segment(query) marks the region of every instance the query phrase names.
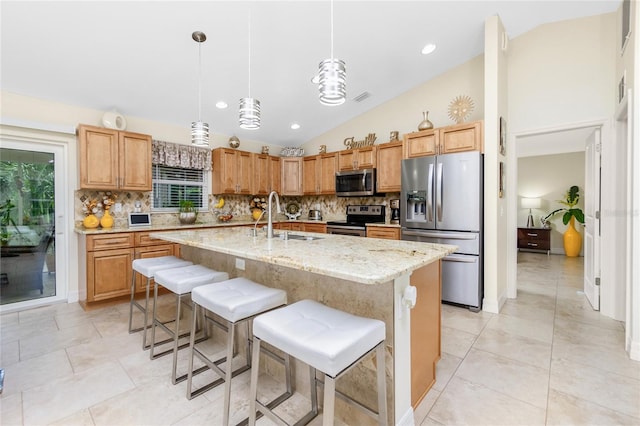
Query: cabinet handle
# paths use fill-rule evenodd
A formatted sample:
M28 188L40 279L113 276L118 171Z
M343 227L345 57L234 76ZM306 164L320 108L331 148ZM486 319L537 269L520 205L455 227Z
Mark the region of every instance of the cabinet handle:
M538 245L539 244L533 243L528 242L527 245L530 246L537 247Z
M532 237L536 237L539 235L536 233L527 233L528 236Z

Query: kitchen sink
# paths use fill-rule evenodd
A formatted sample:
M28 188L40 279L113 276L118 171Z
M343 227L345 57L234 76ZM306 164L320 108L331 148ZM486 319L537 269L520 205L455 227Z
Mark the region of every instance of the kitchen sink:
M285 236L284 234L280 234L280 238L283 239L303 240L310 241L315 240L322 239L322 237L318 237L312 236L303 235L291 234L290 233Z

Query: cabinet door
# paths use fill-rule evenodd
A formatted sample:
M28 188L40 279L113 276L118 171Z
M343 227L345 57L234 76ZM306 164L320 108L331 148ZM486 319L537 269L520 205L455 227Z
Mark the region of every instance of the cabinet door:
M321 194L335 194L335 177L337 165L337 153L332 153L330 154L321 154L319 160L317 171L317 178L318 192Z
M236 151L237 171L237 177L238 189L236 193L240 194L244 194L251 195L253 190L252 185L252 175L253 173L252 168L253 162L251 153L243 151Z
M308 157L303 157L303 182L302 186L304 195L314 195L318 193L318 163L320 160L320 156L312 156Z
M356 168L361 169L372 168L376 168L376 147L374 146L359 148L356 153Z
M356 156L353 150L344 150L338 152L338 167L340 171L356 169Z
M170 256L174 255L174 244L161 244L157 245L135 248L135 259L144 259L149 258L166 256ZM146 286L147 278L140 274L136 274L136 292L143 292L146 290ZM153 285L153 279L150 284Z
M367 226L366 237L386 239L396 240L400 240L400 229L398 228L379 227L373 226Z
M235 151L227 148L219 148L213 150L212 161L212 194L236 194L236 160Z
M253 154L253 162L252 185L253 189L251 194L261 195L265 195L269 194L271 185L270 178L270 159L268 155L264 154Z
M291 230L294 231L304 231L305 229L305 224L303 223L291 223Z
M269 156L269 169L270 183L269 192L274 191L281 194L281 177L282 173L281 168L281 162L280 157L273 156Z
M412 158L430 155L436 155L439 143L439 131L434 129L424 131L411 133L404 135L404 158Z
M134 249L118 249L114 250L106 250L91 252L87 252L87 302L97 301L130 294L131 278L132 271L131 264L133 260Z
M281 157L282 173L282 195L302 195L302 157Z
M78 127L79 147L80 188L99 189L117 189L118 185L118 132L114 130L82 125Z
M140 191L152 191L152 145L151 136L127 132L119 132L119 189L123 190Z
M377 146L377 184L376 188L378 192L401 192L401 164L403 153L403 146L402 142L394 142Z
M468 123L440 128L440 154L469 151L479 151L483 152L483 137L482 120Z

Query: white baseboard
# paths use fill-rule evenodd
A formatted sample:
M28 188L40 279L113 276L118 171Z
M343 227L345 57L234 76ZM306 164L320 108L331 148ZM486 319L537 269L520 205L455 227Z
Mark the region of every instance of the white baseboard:
M410 406L409 408L402 417L399 421L396 426L415 426L415 424L413 408Z
M67 303L74 303L79 301L79 292L77 291L72 291L74 292L69 292L67 296Z
M628 340L626 344L627 351L631 359L636 361L640 361L640 342L638 341Z

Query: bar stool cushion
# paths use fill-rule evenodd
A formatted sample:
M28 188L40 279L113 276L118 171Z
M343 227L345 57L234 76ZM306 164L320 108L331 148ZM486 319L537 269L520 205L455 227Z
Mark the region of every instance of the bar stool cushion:
M303 300L282 308L260 315L253 320L253 335L332 377L335 376L385 339L385 324L381 321L357 316L332 308L311 300Z
M140 259L135 259L132 263L133 270L145 276L146 277L153 278L155 273L160 270L188 266L193 264L192 262L173 256L164 256L160 257Z
M216 282L228 280L229 277L227 273L218 271L199 265L192 265L190 266L168 269L156 272L155 277L155 282L161 285L176 294L180 295L192 292L193 289L199 286Z
M193 302L231 322L235 322L274 308L286 304L287 296L285 291L264 286L242 277L199 287L194 289L191 296Z

